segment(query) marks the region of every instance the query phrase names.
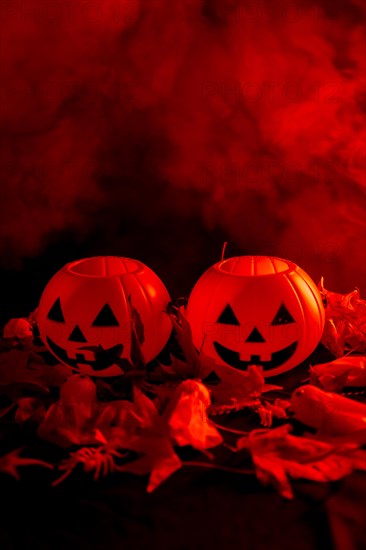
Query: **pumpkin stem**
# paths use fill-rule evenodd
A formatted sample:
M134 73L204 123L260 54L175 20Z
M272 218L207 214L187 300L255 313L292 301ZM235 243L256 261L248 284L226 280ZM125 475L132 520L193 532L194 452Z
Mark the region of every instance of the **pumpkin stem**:
M225 254L228 242L224 242L222 249L221 260L222 262L225 258Z

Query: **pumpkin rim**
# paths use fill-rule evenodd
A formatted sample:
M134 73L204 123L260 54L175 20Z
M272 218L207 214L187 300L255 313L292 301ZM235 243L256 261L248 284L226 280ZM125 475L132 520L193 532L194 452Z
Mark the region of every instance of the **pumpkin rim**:
M222 260L213 265L211 269L217 271L221 274L228 276L243 278L260 277L271 277L284 274L293 271L297 271L297 264L296 264L290 260L288 260L274 256L256 255L250 255L246 256L236 256ZM267 258L280 261L288 266L284 269L273 273L259 274L244 274L232 272L225 269L223 269L223 265L229 262L236 261L243 258Z
M64 268L67 272L69 274L73 276L80 277L98 279L102 279L135 275L143 272L147 268L144 264L138 260L130 258L118 256L96 256L92 257L84 258L68 263ZM99 259L117 259L124 264L125 263L131 263L134 267L130 270L123 271L110 273L100 274L94 274L81 272L76 269L79 265Z

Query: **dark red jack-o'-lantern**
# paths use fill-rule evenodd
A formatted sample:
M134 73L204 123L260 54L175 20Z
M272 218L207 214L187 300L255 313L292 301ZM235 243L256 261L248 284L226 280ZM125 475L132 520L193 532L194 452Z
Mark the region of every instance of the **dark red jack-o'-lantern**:
M163 348L167 342L171 332L171 322L166 312L170 298L164 285L155 273L141 262L131 259L115 257L96 257L73 262L67 265L54 275L43 292L37 314L40 336L48 348L61 362L76 368L86 374L97 376L114 376L122 373L117 363L124 358L130 359L132 339L132 321L138 319L142 354L146 362L152 360Z
M272 257L244 256L224 260L214 265L203 274L194 287L188 301L187 316L191 327L195 346L222 365L245 371L249 365L257 365L262 367L264 376L273 376L284 372L294 367L309 356L319 342L324 325L324 310L320 294L313 281L301 268L289 261Z

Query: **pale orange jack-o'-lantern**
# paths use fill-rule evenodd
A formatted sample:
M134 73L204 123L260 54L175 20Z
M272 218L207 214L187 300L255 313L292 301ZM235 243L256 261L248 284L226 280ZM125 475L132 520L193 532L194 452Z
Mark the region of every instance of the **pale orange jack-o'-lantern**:
M130 359L132 339L131 340L132 320L137 317L140 321L140 332L142 353L146 362L152 360L163 348L167 342L171 332L171 322L165 310L171 298L162 282L154 272L142 263L131 259L115 257L95 257L70 263L53 276L43 292L37 313L37 319L42 340L55 357L63 363L76 368L86 374L97 376L112 376L122 374L117 362L124 358Z
M224 260L214 265L203 274L194 287L188 301L187 315L192 331L195 346L224 366L245 371L249 365L257 365L262 367L264 376L278 375L294 367L307 358L319 342L324 326L324 311L321 296L313 281L304 271L292 262L274 257L244 256Z

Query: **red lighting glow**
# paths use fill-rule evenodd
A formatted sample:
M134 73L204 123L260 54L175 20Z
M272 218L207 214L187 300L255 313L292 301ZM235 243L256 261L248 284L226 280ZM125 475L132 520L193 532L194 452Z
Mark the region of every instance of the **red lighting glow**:
M154 245L172 279L184 270L193 271L197 257L204 255L207 242L199 235L215 230L247 254L267 254L293 259L318 281L323 274L328 285L344 292L355 285L363 287L365 275L365 167L365 4L360 0L329 2L325 0L282 0L278 2L229 0L124 0L84 1L1 0L3 97L1 103L3 185L0 223L1 255L6 265L16 266L24 256L34 257L53 242L54 235L66 231L80 242L97 233L100 240L92 254L123 253L127 241L140 258ZM175 249L183 232L189 242L183 254ZM188 235L186 218L195 220Z

